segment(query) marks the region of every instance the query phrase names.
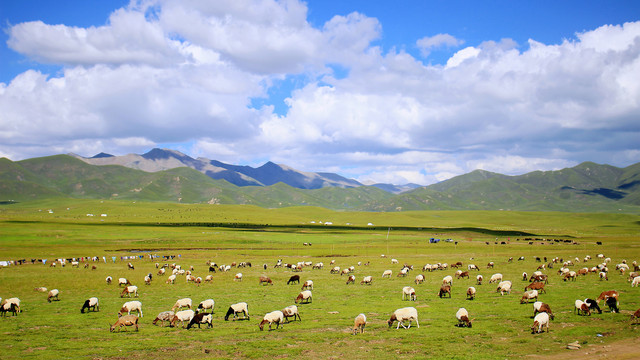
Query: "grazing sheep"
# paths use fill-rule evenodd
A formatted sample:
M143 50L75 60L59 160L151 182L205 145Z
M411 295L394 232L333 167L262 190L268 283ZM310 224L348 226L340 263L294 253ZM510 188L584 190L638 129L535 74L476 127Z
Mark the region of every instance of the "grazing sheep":
M139 319L137 316L133 315L125 315L120 317L119 317L115 324L113 324L110 328L110 332L114 332L117 326L119 332L123 326L125 326L125 332L127 326L135 326L136 331L138 331L138 323Z
M99 311L99 301L97 297L91 297L85 301L81 309L81 313L85 313L84 312L86 308L88 312L90 307L93 311Z
M533 282L524 288L524 291L531 290L536 290L540 292L541 293L546 293L546 291L544 288L545 284L542 282Z
M307 290L308 289L313 290L313 281L311 280L306 280L301 289L303 290ZM354 279L355 281L355 276Z
M442 283L444 285L452 285L452 280L453 280L452 276L448 275L443 278Z
M638 287L640 284L640 276L636 276L635 278L634 276L632 283L631 282L631 287Z
M523 272L522 275L522 279L523 281L527 281L528 277L528 274L525 272Z
M416 301L416 296L415 289L409 286L405 286L402 290L402 297L403 301L408 299L408 300L412 301Z
M160 268L157 273L157 275L161 276L165 275L166 270L164 268Z
M199 329L201 324L207 324L207 328L212 328L212 314L198 313L196 313L192 318L186 327L188 331L191 327L192 327L197 324Z
M117 315L122 316L125 312L129 315L130 315L132 311L137 311L140 317L143 317L142 309L142 305L140 301L129 301L124 304Z
M18 307L15 303L11 303L7 302L8 303L2 303L0 306L0 312L2 315L2 317L6 317L6 312L11 312L13 316L17 316L18 311Z
M174 284L175 282L176 276L177 275L173 274L169 276L166 281L167 284Z
M612 313L619 313L618 302L618 301L617 297L610 297L606 299L606 304L609 308Z
M587 299L584 300L584 303L587 304L590 310L594 310L598 312L599 315L600 313L601 315L602 311L598 304L595 300L587 298Z
M415 281L416 285L421 284L425 281L425 279L424 275L420 274L415 277Z
M242 281L243 275L242 273L237 273L234 277L234 281Z
M483 277L482 275L477 275L476 279L477 281L476 285L477 284L478 285L482 285Z
M479 271L479 267L477 265L473 264L469 264L468 267L469 272L470 270L474 270Z
M596 300L597 303L599 304L601 300L605 300L605 301L610 297L614 297L617 299L619 295L619 294L617 291L613 290L609 291L606 291L602 292Z
M262 321L259 325L260 330L262 331L266 323L269 323L269 331L272 331L271 327L273 323L276 323L276 329L279 328L281 323L283 323L284 317L284 315L282 311L272 311L274 312L267 313L264 317Z
M550 316L551 320L554 320L554 316L551 310L549 305L540 301L536 301L533 305L534 309L534 318L537 313L545 312Z
M107 276L105 280L106 280L107 285L110 285L112 282L112 278L111 276Z
M3 299L0 303L0 307L5 307L5 311L10 311L11 307L11 303L15 305L16 312L19 313L21 312L20 305L20 299L16 297L12 297L14 298Z
M164 311L160 313L159 313L157 317L153 320L152 325L156 325L158 321L161 321L161 326L165 327L164 326L164 322L166 321L170 323L171 320L175 314L173 311Z
M144 281L145 285L150 285L152 280L152 278L151 274L149 274L144 277Z
M456 318L458 321L457 327L467 327L471 328L472 324L469 317L468 311L464 308L460 308L456 313Z
M537 302L538 296L538 291L536 290L528 290L530 291L525 291L520 301L520 304L524 304L526 300L527 305L529 302L529 300L533 300L534 298Z
M633 324L634 319L640 319L640 309L637 310L632 314L630 318L630 322Z
M391 259L391 263L394 264L398 264L398 260L396 259Z
M579 315L591 315L591 313L588 305L586 304L581 300L576 300L574 304L575 304L574 311L575 312Z
M205 278L205 282L209 282L213 281L213 276L211 275L207 275Z
M363 333L367 322L366 315L362 313L355 318L353 327L352 334L355 335L360 331L360 333Z
M129 262L127 265L129 270L135 270L134 266L133 264Z
M340 273L340 267L336 266L331 270L330 271L331 274L335 274Z
M570 271L566 273L563 278L563 281L571 280L572 281L576 281L577 275L578 274L574 271Z
M347 280L346 285L347 285L351 283L355 284L356 277L354 276L356 275L350 275Z
M273 283L271 279L269 277L265 276L260 276L259 280L259 284L268 284L273 285Z
M451 286L449 285L442 285L439 291L438 295L441 299L442 298L447 294L449 295L449 298L451 298Z
M34 288L34 292L35 291L44 293L48 291L49 290L45 287L38 287Z
M465 276L468 280L470 276L468 271L463 271L465 272L456 273L456 278L458 279L465 278Z
M199 303L198 307L197 305L197 310L198 312L203 311L201 312L206 312L207 309L210 309L212 314L213 314L214 310L215 302L213 299L208 299Z
M301 320L298 310L298 307L295 305L290 305L282 310L283 315L284 313L284 318L287 323L289 322L288 318L293 317L294 321L295 321L297 317L300 322Z
M489 262L487 265L487 269L492 268L494 268L494 262Z
M135 286L131 285L133 286L128 286L122 291L120 296L121 298L125 297L125 294L127 297L131 297L131 294L134 294L135 297L138 297L138 290L137 286Z
M292 275L288 281L287 280L287 285L295 283L299 284L300 280L300 276L298 275Z
M182 327L184 327L184 323L186 320L187 324L193 319L195 313L194 311L189 309L190 310L184 310L176 312L175 314L172 318L170 322L170 327L175 327L177 322L180 321Z
M548 333L549 331L549 315L545 312L539 312L534 318L534 322L532 327L531 328L532 334L544 332L542 328L546 327Z
M503 277L501 273L497 273L492 275L489 281L490 284L495 282L497 283L501 281L502 281Z
M393 325L394 321L398 321L397 330L402 325L403 328L406 329L410 328L412 321L415 320L417 326L419 329L418 314L416 308L412 307L407 307L405 308L397 309L391 316L387 323L390 328ZM408 320L409 322L408 326L405 326L403 322Z
M125 278L119 278L118 283L119 286L126 286L131 285L130 281Z
M303 290L305 291L300 292L298 296L295 298L295 302L296 304L301 303L311 303L312 301L312 292L308 290Z
M360 284L362 285L364 284L371 285L372 283L372 276L365 276L361 282Z
M467 290L467 299L469 300L473 300L475 299L476 291L475 287L469 287Z
M387 277L389 277L389 279L392 275L392 270L385 270L382 275L382 278Z
M177 300L171 310L175 312L177 310L181 310L179 309L186 308L191 309L192 307L192 300L189 298L184 298Z
M406 276L408 272L408 268L402 268L400 272L398 273L397 277L404 277Z
M58 299L59 294L59 290L57 289L54 289L50 290L47 297L47 301L50 302L54 300L59 301L59 297Z
M511 290L511 285L512 285L511 281L503 281L498 284L497 291L495 292L500 292L502 296L503 295L506 294L504 293L510 294Z
M233 320L236 320L237 315L241 313L243 314L243 318L239 320L249 320L248 304L245 302L239 302L241 303L232 304L229 308L225 316L225 321L228 321L229 316L233 315Z

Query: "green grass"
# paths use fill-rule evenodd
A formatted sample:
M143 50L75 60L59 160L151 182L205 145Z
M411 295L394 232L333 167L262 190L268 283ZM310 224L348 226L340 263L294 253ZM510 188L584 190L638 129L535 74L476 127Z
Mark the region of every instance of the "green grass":
M0 319L0 332L3 336L2 359L47 358L265 358L424 358L437 357L491 359L529 355L562 353L566 344L578 340L584 345L605 344L640 336L640 326L628 325L629 314L640 307L640 288L631 288L625 277L612 270L621 259L640 260L639 224L637 216L618 214L586 214L507 212L427 212L373 213L335 212L317 208L290 208L274 210L245 206L217 206L72 200L0 205L0 259L106 256L108 262L96 263L98 270L30 264L0 269L0 297L20 297L23 313ZM610 280L605 283L592 274L567 284L549 269L550 285L540 299L550 304L556 316L549 333L530 335L532 305L519 304L520 294L528 282L521 281L521 273L536 270L535 256L572 258L594 257L586 266L595 266L598 252L612 257ZM260 332L257 325L265 313L291 305L301 285L285 285L292 272L272 267L280 257L285 262L312 261L325 263L324 270L303 269L301 280L314 280L313 303L299 305L302 321L284 325L282 330ZM223 264L250 260L254 267L213 274L213 282L198 287L179 277L174 285L165 284L163 277L156 276L155 259L132 260L136 270L127 270L125 261L112 262L110 257L149 253L161 255L182 255L172 261L160 261L195 267L195 276L207 276L207 259ZM195 303L211 297L216 303L213 329L163 328L150 324L156 315L184 296L192 298ZM475 285L475 279L454 280L452 299L441 299L436 296L442 278L456 270L422 272L426 262L477 264L486 280L497 271L513 282L513 294L500 297L493 284ZM108 328L123 302L117 285L106 285L105 276L129 278L139 289L144 313L139 332L109 333ZM586 317L573 314L573 300L597 296L602 290L620 290L621 314L602 313ZM390 330L385 322L396 308L414 305L419 311L420 328ZM346 277L329 273L332 258L339 267L356 266L357 283L367 274L375 277L372 286L345 285ZM248 301L252 320L224 322L223 316L230 303ZM457 308L466 307L475 321L472 329L454 327ZM349 335L354 317L364 311L369 321L364 335ZM100 312L79 314L83 301L92 296L100 298ZM48 303L44 294L33 291L37 286L60 289L60 301ZM392 257L416 267L406 278L395 277L401 266L391 264ZM401 300L401 289L408 284L416 288L418 299L415 303ZM579 245L549 241L516 241L525 237L571 239ZM479 290L476 301L465 301L466 287L473 285ZM258 286L258 276L266 274L274 280L274 286ZM459 244L442 242L428 245L429 237L452 238ZM415 285L412 281L419 272L426 276L425 284ZM144 274L154 273L154 281L148 287L143 284ZM392 279L379 278L385 269L393 269ZM232 281L236 271L245 274L242 282ZM511 257L526 256L525 261L506 262ZM489 260L496 263L494 270L485 269ZM330 220L332 226L316 224ZM265 272L263 262L271 265ZM517 232L532 234L518 237Z

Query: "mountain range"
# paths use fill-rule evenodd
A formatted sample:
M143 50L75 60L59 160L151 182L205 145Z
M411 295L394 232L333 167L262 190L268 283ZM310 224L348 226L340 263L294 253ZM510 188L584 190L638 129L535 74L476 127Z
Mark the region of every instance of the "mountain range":
M640 212L640 163L623 168L586 162L573 167L555 171L536 171L512 177L479 169L433 185L419 187L413 184L403 187L384 184L365 186L354 180L330 173L301 172L286 166L269 162L257 168L225 164L218 161L201 158L195 159L174 150L154 149L144 155L116 156L102 153L90 158L73 155L58 155L15 161L4 158L0 159L0 201L23 201L65 197L220 204L249 204L272 208L292 206L317 206L339 210L383 211L432 210L512 210L590 212Z

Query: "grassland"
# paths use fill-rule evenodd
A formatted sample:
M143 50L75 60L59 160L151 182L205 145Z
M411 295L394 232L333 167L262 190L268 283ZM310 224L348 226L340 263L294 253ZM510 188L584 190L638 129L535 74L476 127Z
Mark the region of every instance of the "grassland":
M565 344L578 340L592 356L604 347L639 338L640 326L629 324L629 314L640 307L640 288L631 288L625 277L612 270L609 281L601 281L593 274L565 283L551 269L548 292L539 298L550 305L556 315L549 333L531 335L532 306L518 303L526 282L521 280L523 270L531 274L539 264L533 257L583 258L588 254L594 259L574 267L595 266L598 252L611 257L613 262L640 260L640 220L637 215L528 212L410 212L392 213L336 212L318 208L265 209L245 206L218 206L100 201L55 200L0 206L0 260L91 256L106 257L107 262L95 263L98 270L31 264L0 269L0 297L20 297L23 313L0 319L3 359L94 358L114 359L219 358L471 358L484 359L566 355ZM260 332L257 325L265 313L291 305L302 285L286 285L290 270L272 268L278 258L290 263L301 261L324 262L324 270L303 269L301 280L314 280L313 303L299 306L302 321L286 324L283 329ZM456 270L424 272L422 266L428 263L452 263L477 264L485 278L498 271L514 283L512 295L499 296L493 284L478 285L478 298L473 301L465 300L465 291L476 279L454 280L452 299L441 299L436 296L442 278ZM216 303L213 329L187 329L153 326L152 319L182 297L191 297L195 303L212 297ZM110 333L108 329L123 302L118 285L106 285L105 276L125 277L138 285L144 313L139 332ZM155 262L194 266L196 276L207 276L207 259L223 264L250 260L254 267L213 274L214 281L198 287L179 277L174 285L166 284L163 277L156 275ZM622 312L578 316L573 313L573 300L597 296L602 290L618 289ZM419 311L420 328L390 330L385 323L393 309L414 305ZM356 266L357 283L367 274L375 277L372 286L345 285L345 276L328 274L331 259L340 267ZM248 301L252 320L224 322L223 316L230 303ZM474 321L473 329L455 327L455 312L460 306L468 309ZM364 335L349 335L354 317L364 311L369 321ZM100 298L100 312L80 314L80 306L91 295ZM38 286L60 289L60 301L48 303L45 294L33 291ZM392 257L416 267L406 278L395 277L401 267L390 263ZM401 288L408 285L415 286L418 298L415 303L401 300ZM136 270L129 270L119 256L142 255L146 258L133 261ZM148 260L148 255L180 255L174 261ZM274 280L274 286L258 286L258 276L265 274ZM523 238L566 239L578 244L535 239L531 245ZM426 276L426 283L417 286L412 281L419 272ZM143 285L144 274L155 274L150 286ZM392 279L379 278L385 269L393 269ZM431 237L457 241L428 244ZM236 271L245 274L242 282L232 281ZM637 357L640 350L629 349L624 356ZM525 256L525 260L508 263L507 258ZM495 261L495 270L486 269L487 262Z

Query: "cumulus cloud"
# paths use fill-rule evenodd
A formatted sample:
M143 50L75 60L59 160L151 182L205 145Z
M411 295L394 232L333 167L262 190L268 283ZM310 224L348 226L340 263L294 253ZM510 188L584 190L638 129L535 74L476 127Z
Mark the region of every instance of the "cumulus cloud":
M184 144L180 151L233 163L252 163L266 159L307 171L333 171L365 181L432 183L479 168L510 174L560 168L588 160L619 165L640 161L639 139L640 85L635 79L640 72L640 22L605 26L576 34L576 39L548 45L532 39L526 44L491 39L459 49L444 65L428 65L403 50L385 50L373 44L382 36L384 23L360 13L338 14L318 28L307 22L307 4L296 0L189 1L141 0L113 12L104 26L84 28L38 22L21 23L8 28L10 48L33 60L63 66L60 72L52 75L31 69L0 85L0 154L14 159L68 152L90 155L102 151L118 154L144 151L161 144ZM273 106L252 107L253 99L269 99L275 83L288 76L304 77L285 99L286 112L275 113ZM459 47L464 42L446 33L420 39L415 44L425 52L442 46ZM334 76L335 66L346 69L344 76Z

